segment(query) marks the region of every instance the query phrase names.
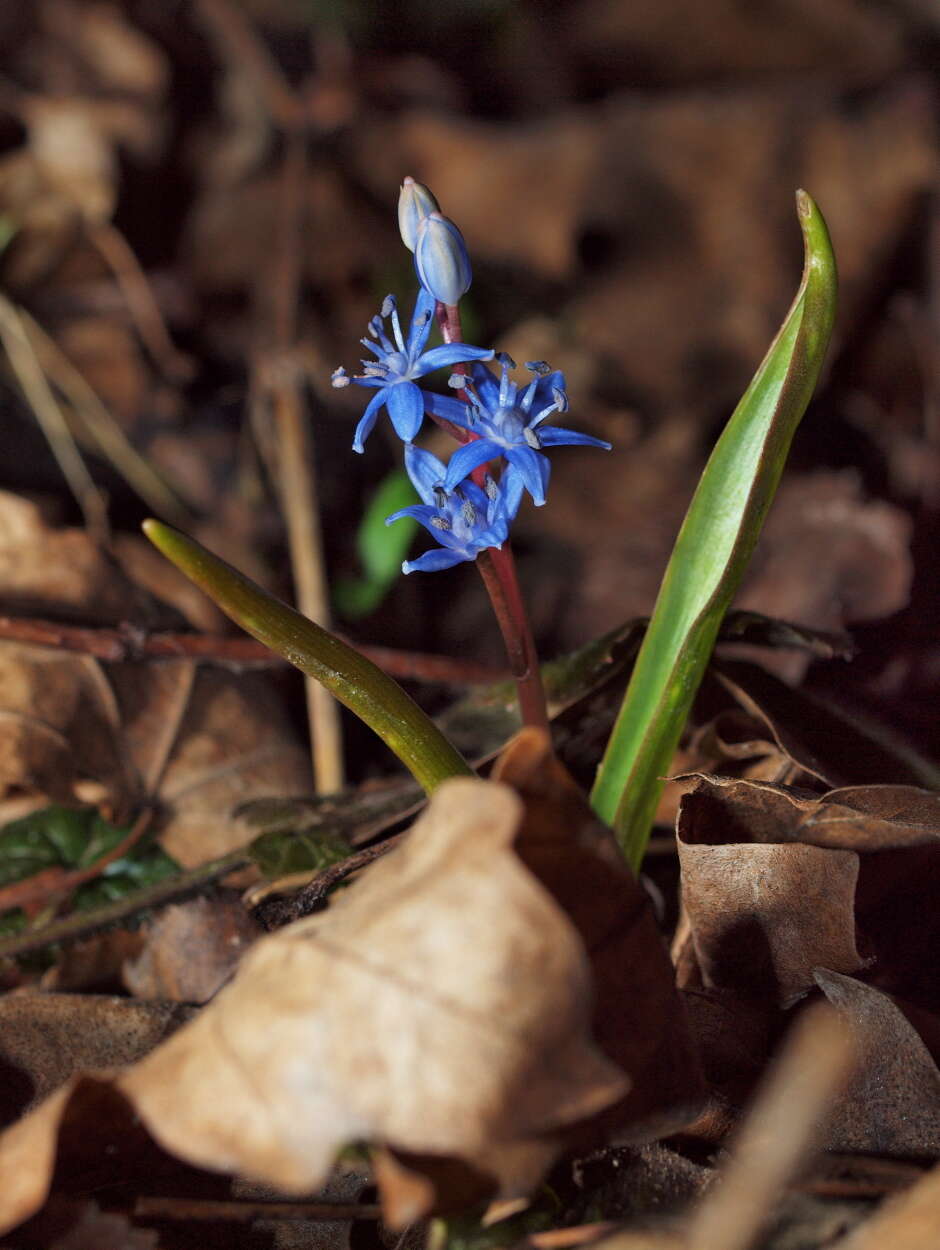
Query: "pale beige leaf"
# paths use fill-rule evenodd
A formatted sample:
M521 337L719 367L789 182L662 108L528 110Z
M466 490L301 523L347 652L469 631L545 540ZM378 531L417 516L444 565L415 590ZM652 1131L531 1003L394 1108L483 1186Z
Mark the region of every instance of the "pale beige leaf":
M407 1151L482 1160L492 1149L509 1150L596 1112L622 1096L629 1082L588 1040L591 994L587 957L572 925L511 851L523 805L504 785L455 778L442 786L404 844L376 865L324 915L306 919L255 945L236 978L192 1024L120 1079L120 1084L157 1140L172 1153L199 1166L237 1171L297 1192L321 1184L339 1147L352 1140L381 1140Z

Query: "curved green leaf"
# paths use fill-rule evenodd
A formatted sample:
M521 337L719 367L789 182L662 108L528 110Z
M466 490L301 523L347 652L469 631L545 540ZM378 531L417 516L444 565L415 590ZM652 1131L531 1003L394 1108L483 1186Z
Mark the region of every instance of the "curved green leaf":
M794 432L813 393L834 322L837 283L835 263L825 222L811 198L803 191L797 192L797 209L804 240L805 261L801 284L783 325L715 447L703 473L675 545L648 630L595 783L591 801L598 814L613 826L630 863L636 868L642 857L666 772L709 657L723 617L745 571L779 481Z
M144 521L143 530L152 543L215 602L239 626L308 675L315 678L380 736L429 794L447 776L472 773L466 762L407 693L391 678L359 652L272 595L188 537L157 520Z

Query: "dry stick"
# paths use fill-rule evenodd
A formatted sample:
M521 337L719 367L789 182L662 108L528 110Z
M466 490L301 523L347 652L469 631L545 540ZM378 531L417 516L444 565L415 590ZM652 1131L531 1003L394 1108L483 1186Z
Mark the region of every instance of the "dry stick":
M856 1059L851 1036L844 1022L828 1004L819 1004L807 1010L793 1028L781 1054L769 1072L732 1147L731 1160L691 1216L684 1243L688 1250L749 1250L772 1214L774 1205L816 1144L821 1124L850 1075Z
M158 304L134 251L120 232L111 224L85 222L85 229L88 237L112 272L123 297L128 311L146 348L154 362L167 378L174 381L186 381L192 376L192 367L188 359L178 351L171 339Z
M0 295L0 338L18 382L47 440L66 481L82 512L87 528L95 541L107 546L110 538L105 500L93 481L82 459L63 413L56 400L34 351L16 308L9 300Z
M303 207L306 167L305 133L297 128L287 135L287 146L282 169L279 197L281 219L278 224L278 253L271 273L275 355L273 369L270 360L262 375L262 384L267 383L273 406L280 494L287 527L296 600L300 611L325 628L329 628L329 598L324 566L312 441L300 374L295 362L297 309L300 295ZM340 709L335 699L317 680L305 677L315 787L318 794L336 792L344 786Z
M258 1220L287 1220L333 1222L360 1220L377 1221L381 1216L381 1207L376 1204L226 1200L211 1200L154 1196L141 1196L136 1199L133 1214L135 1218L192 1221L227 1221L250 1222Z
M127 921L141 911L156 908L197 893L232 873L249 865L251 861L245 850L237 850L219 859L167 879L91 911L77 913L34 929L0 940L0 959L13 958L42 948L53 943L75 940Z
M47 376L65 397L74 413L98 448L135 492L155 511L181 528L191 528L192 518L189 509L132 444L98 395L53 339L25 310L19 309L20 318L36 354Z
M235 669L286 666L289 662L261 643L249 637L190 633L150 632L126 622L114 628L93 628L68 625L42 619L0 616L0 640L53 648L88 655L105 662L117 662L187 658ZM493 684L508 679L508 672L479 663L443 656L356 643L342 635L337 635L393 676L460 687Z
M502 547L483 550L478 554L476 562L493 607L503 638L513 676L516 682L522 720L525 725L535 726L551 732L540 668L531 625L520 590L512 549L508 537ZM445 343L463 341L458 307L438 302L436 310L442 337ZM478 485L484 486L486 468L482 466L472 474ZM454 371L459 374L466 374L466 365L457 364ZM469 397L464 389L457 392L466 403Z

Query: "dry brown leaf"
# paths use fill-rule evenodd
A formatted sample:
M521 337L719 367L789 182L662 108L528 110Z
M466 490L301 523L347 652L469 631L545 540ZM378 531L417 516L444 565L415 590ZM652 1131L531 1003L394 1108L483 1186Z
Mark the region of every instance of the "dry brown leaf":
M774 999L782 1005L813 987L813 969L821 965L851 973L865 964L856 946L854 906L859 858L852 852L795 844L782 844L777 830L748 825L746 830L730 828L721 805L713 803L703 787L682 799L677 826L683 902L704 986L731 989L747 997Z
M615 1135L618 1141L645 1141L675 1131L692 1117L700 1101L701 1079L682 1002L675 988L673 970L648 897L626 865L610 831L595 818L582 793L553 754L545 736L525 729L508 746L494 768L493 778L508 783L525 801L525 818L516 841L516 852L576 926L589 957L596 990L592 1032L603 1052L631 1077L632 1085L625 1098L605 1111L596 1123L583 1126L583 1141Z
M456 778L444 783L402 847L380 861L322 917L307 919L253 946L235 979L185 1032L121 1079L122 1086L157 1139L174 1153L198 1165L243 1172L287 1189L313 1188L322 1181L338 1148L350 1140L373 1139L413 1152L452 1155L483 1163L492 1147L510 1147L585 1118L615 1101L629 1082L588 1040L590 975L577 933L511 850L523 807L508 787Z
M940 1156L940 1071L920 1037L901 1011L886 994L859 981L821 968L816 970L815 979L829 1002L845 1017L855 1037L861 1058L852 1081L834 1110L827 1132L828 1150L902 1156Z
M118 724L113 695L100 668L92 658L4 642L0 647L0 795L19 792L38 794L54 801L75 802L79 781L90 779L102 785L106 796L119 803L128 790L128 779L116 734Z
M773 984L781 1001L810 987L808 977L815 965L850 974L869 964L866 979L928 1011L940 1011L940 997L933 965L940 929L935 901L940 882L940 794L900 784L845 787L818 797L767 783L699 775L681 804L678 831L684 890L698 964L705 981L754 994ZM775 865L772 881L760 876L761 865ZM748 931L758 940L750 943L740 939ZM722 877L721 863L729 864L728 877Z
M209 1000L231 976L247 948L262 932L238 899L198 899L164 908L148 928L144 948L124 963L123 980L129 992L137 998L201 1004Z
M80 1071L101 1068L114 1068L135 1062L192 1016L191 1009L173 1003L144 1003L117 997L73 994L24 992L0 996L0 1064L3 1074L3 1102L0 1115L7 1124Z
M245 843L253 833L231 813L242 801L309 790L309 762L281 703L264 674L237 674L199 666L188 660L102 664L88 656L5 643L0 646L0 795L21 790L63 803L90 800L105 803L120 820L141 803L157 805L155 826L166 852L186 866L195 866Z
M714 678L759 725L793 767L833 788L861 784L929 784L930 773L892 733L878 726L859 727L855 718L825 703L810 692L789 686L761 665L721 658L712 669ZM720 771L696 766L694 771ZM785 778L765 777L754 779L781 780Z
M0 492L0 611L40 616L79 616L88 623L114 624L127 617L144 626L170 622L174 618L131 581L82 530L75 528L56 529L46 524L38 507L29 500L7 492Z
M576 929L512 850L524 813L521 799L503 784L455 778L443 784L403 845L371 867L323 916L311 917L255 944L235 978L187 1028L117 1080L120 1089L162 1147L196 1166L239 1172L293 1192L313 1188L326 1176L337 1150L348 1141L370 1139L415 1154L451 1156L524 1193L558 1149L558 1133L568 1125L584 1121L621 1099L630 1081L590 1040L591 980L589 963ZM8 1209L25 1219L44 1193L64 1101L20 1123L0 1145L0 1172L16 1163L27 1143L40 1162ZM508 1176L492 1176L503 1165Z
M912 525L907 513L884 501L865 499L856 473L817 472L784 481L760 536L754 565L735 603L743 609L754 609L772 617L807 622L823 630L840 630L847 624L888 616L907 606L914 569L910 553ZM808 653L789 651L762 655L762 661L787 680L798 682L811 661Z

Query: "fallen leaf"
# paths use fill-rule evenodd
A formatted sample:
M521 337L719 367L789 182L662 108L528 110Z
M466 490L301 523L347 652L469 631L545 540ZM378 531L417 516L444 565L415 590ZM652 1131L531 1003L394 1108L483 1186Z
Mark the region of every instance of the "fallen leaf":
M692 929L695 953L705 984L719 984L752 994L772 984L781 1002L809 988L812 969L818 965L849 975L869 964L866 979L928 1011L940 1010L932 953L940 939L940 922L933 902L940 884L940 794L911 786L887 785L845 787L817 796L762 782L698 775L681 803L678 828L684 899Z
M940 1156L940 1071L917 1032L887 995L857 980L822 968L816 970L815 979L826 998L846 1018L860 1053L860 1061L846 1091L834 1109L826 1131L828 1150L895 1156Z
M890 728L840 710L811 692L788 685L763 666L719 657L712 669L715 678L750 717L757 718L778 748L795 767L831 787L865 784L903 784L933 787L940 785L940 770L895 735Z
M262 932L239 899L197 899L163 909L147 929L143 948L124 963L123 981L134 998L200 1004L208 1001L232 975L244 952Z
M290 1190L315 1187L325 1175L337 1150L350 1140L374 1139L417 1154L455 1155L487 1170L491 1153L510 1153L616 1102L629 1082L589 1041L590 973L577 932L511 849L523 811L520 799L503 785L458 779L444 783L401 847L376 864L322 916L307 918L251 948L234 980L181 1036L122 1078L122 1088L164 1147L198 1165L240 1171ZM531 1168L520 1170L515 1183L537 1179Z
M115 1068L137 1061L188 1019L192 1010L174 1003L144 1003L117 997L73 994L25 992L0 996L0 1065L5 1079L1 1113L4 1124L10 1122L68 1080L74 1073L99 1068Z
M89 623L114 624L130 618L143 627L171 627L178 619L130 581L84 531L76 528L55 529L45 522L37 505L20 496L0 491L0 611L36 616L65 617L79 616Z
M673 971L648 895L629 870L610 831L592 813L583 794L554 756L545 736L525 729L505 748L492 776L512 786L525 802L525 817L515 843L517 854L575 925L590 959L595 991L592 1033L603 1053L631 1077L631 1087L623 1099L604 1111L596 1122L582 1126L583 1142L614 1135L619 1142L644 1141L675 1131L693 1117L701 1099L701 1079L682 1002L675 988Z
M677 829L683 905L689 921L696 958L705 987L733 989L746 997L769 997L784 1005L813 986L813 969L821 965L845 972L856 972L865 962L856 946L854 904L859 860L852 851L827 849L782 840L779 828L771 821L730 824L723 803L714 801L707 781L681 801Z

